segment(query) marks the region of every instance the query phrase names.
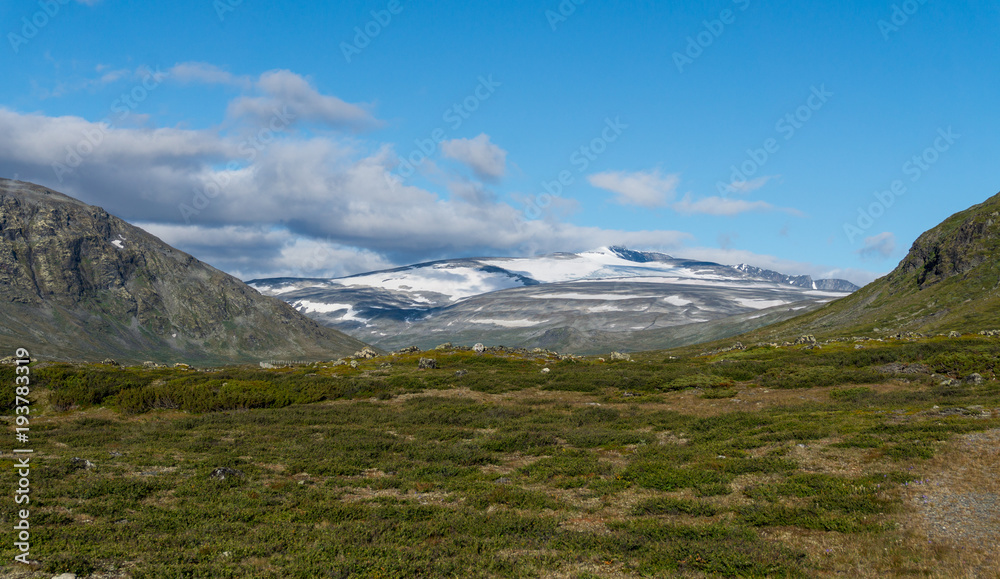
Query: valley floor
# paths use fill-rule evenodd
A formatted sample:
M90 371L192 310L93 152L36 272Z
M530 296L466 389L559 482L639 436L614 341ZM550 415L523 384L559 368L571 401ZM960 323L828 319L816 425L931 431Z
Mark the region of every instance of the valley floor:
M1000 508L1000 387L994 378L1000 340L977 338L901 340L679 354L648 353L627 361L564 358L548 353L484 353L448 350L385 356L349 364L277 369L225 368L212 371L35 365L37 414L33 419L32 567L5 565L0 577L51 577L60 573L112 578L227 577L482 577L605 578L737 576L754 577L997 577ZM0 473L5 488L15 488L14 470L7 463ZM434 358L437 369L417 370L421 357Z

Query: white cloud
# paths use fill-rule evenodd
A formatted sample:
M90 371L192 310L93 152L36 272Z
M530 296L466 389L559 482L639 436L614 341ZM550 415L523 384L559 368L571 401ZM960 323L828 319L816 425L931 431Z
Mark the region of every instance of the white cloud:
M733 216L744 213L756 211L781 211L798 216L804 215L799 211L791 208L779 208L769 203L762 201L752 201L724 198L715 196L693 200L691 194L686 194L683 199L672 206L675 211L684 214L704 214L718 216Z
M865 239L864 247L856 252L860 256L865 259L871 258L884 259L890 257L896 248L896 239L894 234L890 232L885 232Z
M659 168L651 171L625 172L606 172L590 175L586 177L592 186L607 190L617 194L616 201L624 205L634 205L650 208L666 206L675 197L679 179L678 174L661 175Z
M481 179L496 181L503 177L506 171L506 159L507 151L490 142L490 137L484 133L472 139L457 139L441 142L441 149L444 156L461 162L469 167Z
M728 185L728 189L736 193L745 194L759 189L766 185L769 181L779 177L779 175L771 175L767 176L763 176L756 179L741 181L734 181Z
M240 87L249 90L254 83L249 76L237 76L214 65L201 62L187 62L177 64L168 70L167 75L176 82L187 83L218 84Z
M293 132L253 149L253 157L248 159L244 143L213 130L105 128L81 118L23 114L0 108L0 174L14 174L100 206L127 220L166 227L193 225L222 232L202 243L195 254L222 268L241 272L254 270L253 260L280 265L274 258L287 244L286 240L257 235L252 241L219 227L286 229L294 238L327 240L336 247L362 248L394 263L470 254L501 255L583 250L614 243L671 248L691 237L678 231L630 232L578 226L553 220L526 220L522 208L499 201L479 185L455 184L450 198L388 178L397 158L388 145L370 153L358 151L351 141L328 136L308 138ZM52 163L69 164L67 150L86 150L59 182ZM98 136L99 146L92 146L85 135ZM228 250L239 254L226 257Z
M262 74L253 86L261 96L241 96L229 104L229 113L232 117L255 119L262 124L266 124L280 112L286 109L298 120L316 122L335 128L366 129L380 124L365 107L348 103L334 96L322 95L306 78L287 70L274 70Z

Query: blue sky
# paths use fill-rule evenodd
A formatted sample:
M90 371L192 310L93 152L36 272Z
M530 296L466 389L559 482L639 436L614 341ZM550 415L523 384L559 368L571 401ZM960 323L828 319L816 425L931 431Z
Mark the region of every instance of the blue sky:
M0 6L4 43L0 48L0 175L43 184L109 210L221 269L242 277L343 275L422 260L473 255L526 255L618 244L732 264L743 262L797 274L844 277L863 284L892 269L921 232L1000 191L1000 2L883 1L783 4L758 0L722 0L701 3L564 1L275 3L256 0L179 0L169 3L104 0L9 0Z

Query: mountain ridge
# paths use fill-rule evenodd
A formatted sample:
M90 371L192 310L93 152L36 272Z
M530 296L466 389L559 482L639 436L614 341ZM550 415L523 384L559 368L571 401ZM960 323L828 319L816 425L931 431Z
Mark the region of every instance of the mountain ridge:
M0 180L0 347L7 349L25 347L41 358L80 360L111 357L124 361L154 360L164 362L229 363L273 359L322 359L348 354L364 346L361 342L309 320L279 300L264 296L235 278L201 262L103 210L44 187L18 181Z

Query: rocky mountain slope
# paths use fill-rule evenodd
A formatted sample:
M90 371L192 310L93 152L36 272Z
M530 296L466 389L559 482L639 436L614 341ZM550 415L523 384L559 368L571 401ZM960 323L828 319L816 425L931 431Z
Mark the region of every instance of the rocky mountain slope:
M38 358L135 361L219 363L277 359L284 360L327 359L355 352L363 343L308 319L280 300L264 296L235 278L213 268L104 211L43 187L16 181L0 180L0 349L10 352L23 346Z
M966 333L1000 328L1000 193L981 203L954 215L919 237L895 270L846 298L803 316L753 332L747 339L781 339L803 334L831 336L857 334L912 332L933 333L957 332Z
M580 353L604 352L610 344L632 350L667 347L729 336L801 313L858 288L843 280L813 280L807 276L793 277L750 266L731 266L675 258L665 254L612 247L578 254L566 253L530 258L473 258L437 261L331 280L282 278L247 282L265 294L277 296L318 321L386 349L415 345L428 348L443 342L549 348Z

